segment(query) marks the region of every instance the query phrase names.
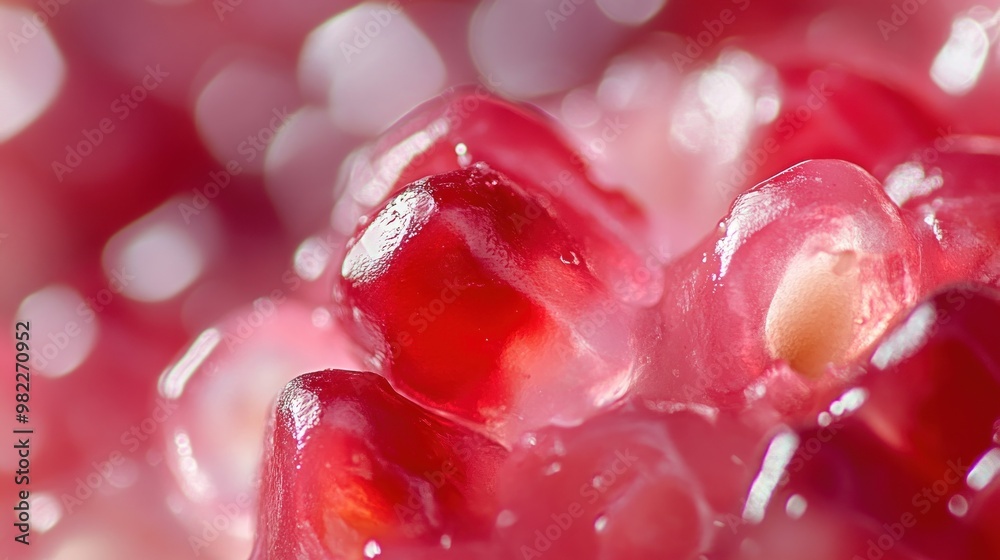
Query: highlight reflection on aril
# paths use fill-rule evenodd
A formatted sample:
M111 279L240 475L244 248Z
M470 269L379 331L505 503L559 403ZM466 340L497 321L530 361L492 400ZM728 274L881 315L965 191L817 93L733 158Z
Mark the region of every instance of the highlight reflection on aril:
M1000 5L995 1L739 0L298 2L100 2L0 6L0 100L0 263L9 274L0 289L7 320L31 322L31 547L5 540L0 551L14 558L312 559L986 560L1000 557L1000 116ZM16 495L17 458L0 453L4 495Z

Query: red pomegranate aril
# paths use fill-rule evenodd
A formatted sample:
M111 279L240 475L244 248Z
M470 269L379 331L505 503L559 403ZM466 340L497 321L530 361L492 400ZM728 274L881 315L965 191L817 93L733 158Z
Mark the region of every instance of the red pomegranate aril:
M636 558L661 559L691 559L708 550L720 527L731 526L754 473L751 467L758 463L765 432L746 424L740 417L702 407L695 409L676 408L665 411L654 411L631 404L593 418L574 428L549 428L525 434L500 473L498 490L503 510L497 518L497 529L511 556L595 559Z
M645 231L646 224L640 210L623 195L598 188L588 178L586 161L572 150L554 131L555 125L535 110L508 102L494 96L484 86L458 88L426 102L412 111L389 130L372 146L354 159L348 186L348 199L342 204L359 203L362 214L409 183L428 176L461 169L481 160L530 190L555 197L555 204L575 209L581 215L596 214L599 222L616 230Z
M772 497L762 527L749 532L756 537L794 532L797 519L806 526L828 515L844 520L860 518L855 533L868 535L883 552L893 547L946 558L983 558L989 532L965 520L969 499L983 482L970 475L983 460L994 461L997 425L1000 416L1000 360L994 336L1000 315L1000 293L978 283L950 287L916 306L907 319L885 336L875 350L870 371L820 418L821 426L800 430L793 442L797 450L779 473L786 482ZM797 496L803 505L800 512L790 515L788 501ZM875 527L875 534L864 533L862 527ZM866 554L862 547L855 554Z
M159 392L171 412L164 421L162 431L166 462L181 497L174 502L191 529L196 531L219 514L220 509L252 501L268 418L277 392L300 373L330 367L348 369L361 367L353 348L337 323L326 313L326 324L317 325L315 319L324 317L323 311L284 296L278 299L263 298L237 309L198 336L159 379ZM221 532L218 539L224 542L230 541L249 550L251 540L234 528ZM253 512L246 508L232 515L234 526L251 518Z
M920 239L925 262L924 281L933 287L964 280L980 281L1000 286L1000 262L996 249L1000 239L1000 139L985 137L952 136L941 138L915 153L909 160L896 166L885 178L885 188L890 197L900 205Z
M928 476L937 476L941 466L950 461L961 461L967 465L976 460L993 444L1000 415L1000 355L996 343L997 328L1000 323L1000 293L982 284L963 284L948 288L916 307L906 321L884 339L871 360L876 369L867 375L862 386L869 392L869 398L856 414L890 446Z
M494 470L507 453L499 446L477 434L430 413L394 393L385 380L375 374L331 370L301 376L287 385L279 398L264 464L258 534L253 559L289 560L302 557L358 559L371 556L385 543L419 541L432 544L444 538L459 540L488 535L494 513Z
M642 212L624 195L599 188L587 176L587 162L554 133L554 126L533 110L501 100L481 87L453 90L418 107L382 136L376 144L355 156L345 191L334 212L337 223L352 225L361 221L386 199L414 181L430 176L462 169L480 161L507 176L546 205L551 205L572 230L587 230L586 243L592 250L590 267L609 284L620 285L617 295L624 302L651 305L662 295L662 278L658 262L644 252L648 225Z
M342 268L337 295L343 305L346 322L370 356L373 368L386 375L396 389L418 402L470 423L509 444L524 430L553 422L574 423L621 396L629 387L641 358L636 340L638 321L652 318L652 310L627 306L614 296L621 287L608 285L595 275L588 245L589 231L568 229L557 209L481 163L465 169L414 182L390 200L354 238Z
M997 477L997 467L1000 462L1000 448L995 447L980 461L987 462L988 468L983 469L986 473L982 476L983 481L977 481L977 487L988 478L990 479L986 486L981 488L979 492L968 501L968 512L969 522L978 528L986 536L983 554L992 557L1000 557L1000 533L996 532L996 527L1000 526L1000 481Z
M511 557L526 558L656 558L674 560L694 558L707 542L710 513L699 486L671 440L664 423L651 414L624 413L601 416L575 429L550 429L526 436L499 474L499 498L503 509L497 518L497 529Z
M945 131L926 111L904 95L879 82L859 75L835 64L819 68L812 66L791 66L780 69L784 84L782 110L769 128L763 131L748 153L763 149L764 159L754 180L761 181L788 167L809 159L841 159L852 162L876 176L882 177L894 163L904 158L915 149L931 142Z
M704 402L731 407L760 397L746 392L775 360L787 362L792 369L810 379L827 379L842 385L847 380L836 377L855 359L863 354L895 317L915 299L918 287L919 256L914 238L877 181L858 167L838 160L808 161L782 172L741 195L715 233L667 268L668 291L661 307L665 329L653 364L642 382L640 393L646 398Z

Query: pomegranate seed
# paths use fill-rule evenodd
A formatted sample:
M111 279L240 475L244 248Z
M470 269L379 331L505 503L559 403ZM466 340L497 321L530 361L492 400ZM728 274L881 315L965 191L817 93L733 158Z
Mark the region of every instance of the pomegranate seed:
M385 381L374 374L331 370L301 376L287 385L279 398L264 463L258 536L253 558L281 560L303 557L371 558L385 543L416 540L437 543L445 535L457 540L487 534L494 511L494 469L506 452L499 446L451 422L428 413L394 393Z
M754 523L765 515L761 503L771 502L760 531L767 546L782 546L769 541L795 532L800 525L812 531L825 522L828 531L848 530L856 544L855 554L872 558L891 549L918 551L933 557L983 558L986 534L965 521L971 491L986 485L986 471L995 473L997 421L1000 417L1000 368L993 332L1000 309L1000 294L982 285L966 284L949 288L917 305L905 321L884 337L873 354L871 371L862 378L860 386L848 390L819 418L819 426L802 429L796 435L786 434L785 457L769 467L767 458L757 481L772 479L771 486L751 489L746 510ZM769 494L780 478L788 482L773 495ZM813 545L800 542L800 553ZM801 507L788 505L795 498ZM762 557L773 558L768 549Z
M522 558L554 557L690 559L707 549L717 528L726 525L734 516L750 482L763 433L724 413L678 409L663 414L630 406L594 418L575 428L551 428L525 435L500 473L498 490L503 510L497 518L497 528L510 552Z
M575 422L627 391L641 357L632 331L643 318L651 319L652 310L625 305L616 295L629 288L621 284L611 285L595 274L592 263L603 256L590 242L589 230L570 229L557 208L482 164L414 182L390 200L355 237L344 262L337 295L346 307L347 324L370 354L373 367L386 374L395 388L416 401L472 423L508 443L525 429L553 422Z
M715 232L669 267L667 280L672 289L662 302L664 333L654 365L643 380L640 394L658 399L689 400L735 406L760 396L746 391L775 360L783 361L807 378L827 378L842 387L844 370L880 336L896 314L915 300L919 259L915 241L877 181L856 166L840 161L819 160L802 163L772 178L740 196Z
M911 159L895 167L888 175L885 182L886 191L903 209L920 240L925 263L924 282L932 287L963 280L978 280L1000 286L1000 262L994 249L1000 241L1000 198L996 178L1000 170L1000 141L988 138L954 136L939 139L916 153Z
M586 159L571 150L553 131L553 126L536 113L493 97L483 88L460 88L423 104L398 123L373 146L355 158L345 194L334 211L338 223L355 224L390 196L414 181L430 176L465 168L477 162L484 162L554 208L573 230L587 230L588 243L598 249L590 265L611 284L623 283L618 297L646 304L653 304L663 291L658 263L650 265L642 246L647 234L647 225L641 211L624 195L600 189L588 179Z

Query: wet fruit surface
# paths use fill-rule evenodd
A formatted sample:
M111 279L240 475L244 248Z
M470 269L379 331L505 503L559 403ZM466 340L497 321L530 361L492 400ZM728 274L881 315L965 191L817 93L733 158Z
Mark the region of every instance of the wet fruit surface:
M302 376L286 386L276 406L273 430L269 436L262 482L260 531L253 558L266 559L330 556L348 558L370 557L384 543L404 538L438 543L442 537L458 539L486 533L494 507L494 471L506 453L499 446L467 430L431 415L393 393L385 381L371 373L327 371ZM398 426L408 426L412 429L403 432Z
M832 379L848 375L846 367L864 353L898 312L910 305L918 290L920 260L914 238L876 180L856 166L841 161L817 160L793 167L741 195L716 230L700 244L666 268L671 289L662 301L663 341L655 351L662 353L647 376L641 393L653 398L736 406L755 396L748 390L775 360L783 361L806 379Z
M639 358L632 329L645 309L627 305L615 297L618 287L602 282L591 263L605 256L589 245L590 230L575 228L561 219L560 211L481 163L469 168L415 181L389 200L355 236L340 273L338 296L344 306L345 321L368 351L373 365L388 376L394 387L415 400L480 426L509 444L522 430L552 421L572 422L623 395L632 381Z
M140 2L44 0L0 5L0 249L0 313L9 327L0 354L8 363L0 493L17 540L4 533L0 557L34 560L148 558L215 560L528 560L991 560L1000 557L1000 295L1000 118L997 110L1000 5L994 0L651 0L303 1Z
M785 436L789 448L774 475L780 480L775 493L763 497L771 503L765 516L759 507L747 512L759 526L748 531L766 544L758 557L769 558L788 545L778 542L781 534L795 531L798 526L831 536L842 530L867 548L859 548L855 554L903 553L976 558L990 557L988 540L992 531L968 522L969 502L978 502L983 509L994 499L985 489L996 473L997 423L1000 418L1000 372L994 336L989 333L1000 309L1000 294L984 286L968 284L947 289L918 304L907 318L881 341L860 384L846 392L818 419L820 425ZM810 545L800 544L799 554Z

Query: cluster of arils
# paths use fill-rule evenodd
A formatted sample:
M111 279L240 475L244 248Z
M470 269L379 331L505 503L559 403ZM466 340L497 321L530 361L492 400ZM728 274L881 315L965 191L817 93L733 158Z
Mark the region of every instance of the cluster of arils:
M12 557L289 560L394 559L984 560L1000 557L1000 117L999 7L994 0L669 0L300 1L42 1L0 7L0 146L0 313L31 324L31 547L1 543ZM16 454L0 452L0 492L15 497ZM13 411L14 383L3 383L0 394ZM13 339L0 353L13 364Z
M997 283L995 194L975 193L998 159L956 149L937 156L940 185L890 183L890 191L861 167L841 160L812 160L793 166L739 195L715 232L666 265L647 257L652 232L638 207L595 186L539 116L472 91L461 91L427 103L394 127L357 161L341 207L361 224L332 270L335 313L360 349L370 373L330 370L303 376L288 384L278 401L264 466L255 558L540 558L650 559L847 557L872 553L900 558L985 558L998 553L990 481L1000 466L1000 356L994 346L1000 301ZM940 211L973 203L981 210Z

